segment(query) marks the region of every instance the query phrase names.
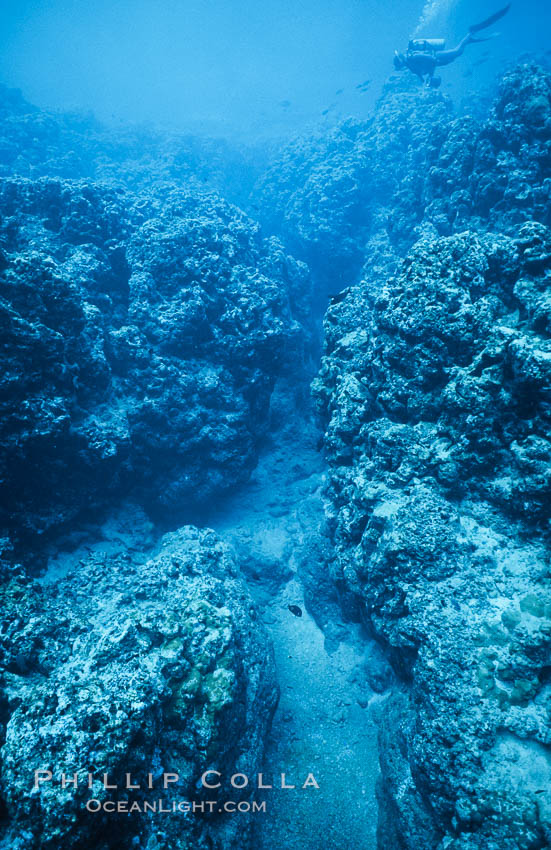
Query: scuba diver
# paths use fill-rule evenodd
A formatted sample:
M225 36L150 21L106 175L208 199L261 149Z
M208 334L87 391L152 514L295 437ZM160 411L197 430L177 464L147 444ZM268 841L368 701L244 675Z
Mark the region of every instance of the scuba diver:
M481 23L471 26L468 33L458 46L452 49L446 50L446 43L444 39L413 39L409 43L406 55L395 50L394 63L396 70L402 70L409 69L430 87L437 88L441 85L441 78L435 75L436 68L450 64L463 54L465 48L468 44L488 41L497 34L484 37L477 37L477 33L487 28L505 16L509 10L511 3Z

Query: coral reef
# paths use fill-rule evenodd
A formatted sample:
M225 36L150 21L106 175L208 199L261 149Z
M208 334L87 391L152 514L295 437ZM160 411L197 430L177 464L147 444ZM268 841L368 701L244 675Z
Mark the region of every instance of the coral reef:
M449 99L433 91L421 91L399 77L389 83L372 118L366 121L351 119L337 126L329 133L298 139L279 152L254 187L253 196L258 206L260 218L268 229L282 234L295 254L305 259L316 273L318 284L324 291L335 292L355 279L365 260L366 243L382 230L387 230L398 251L412 243L414 229L422 217L421 200L425 176L438 153L452 107Z
M6 563L0 624L4 843L9 848L131 847L168 848L250 846L249 821L236 817L166 819L86 817L83 788L71 793L54 782L33 793L26 767L104 774L144 768L179 772L182 796L193 796L204 768L256 773L277 695L269 646L232 555L213 533L186 526L155 545L126 540L117 551L90 551L69 573L38 581L36 554L59 550L61 532L78 534L86 520L130 499L164 528L196 520L192 512L209 504L231 540L259 601L281 600L271 627L286 639L290 604L300 603L302 628L322 625L326 651L337 654L344 631L337 606L374 636L347 682L359 693L357 723L379 719L379 846L388 850L540 850L551 845L551 603L549 561L551 506L551 76L533 64L508 71L488 115L455 115L449 99L406 78L391 78L371 120L352 119L277 150L249 195L260 162L222 144L134 130L109 135L89 117L47 115L8 90L0 90L0 309L4 362L0 403L0 536ZM256 464L260 440L279 421L279 436L303 404L314 333L311 313L325 309L327 294L334 296L324 318L324 357L314 387L329 468L325 496L328 530L320 519L322 470L276 499L269 478L291 451L261 466L249 495L224 523L221 496L247 479ZM281 530L282 498L307 501L302 514ZM262 226L210 190L216 188L258 213ZM297 663L285 649L281 670ZM271 515L263 524L256 501Z
M100 508L113 494L137 490L149 510L182 512L245 479L254 465L257 445L266 425L271 391L277 376L291 363L304 362L307 332L299 321L306 321L309 287L306 268L290 258L275 239L263 240L256 225L242 213L211 194L177 189L143 196L86 183L11 178L0 184L2 265L0 288L5 367L2 383L2 526L29 546L44 533L77 517L83 508Z
M499 93L488 118L479 125L469 117L459 118L451 123L438 157L427 178L425 190L426 217L442 235L459 232L467 226L513 234L520 224L528 220L538 221L547 225L551 224L551 78L548 72L534 65L522 65L507 73L501 82Z
M551 497L551 352L549 190L551 179L551 77L539 67L524 65L506 74L488 119L454 118L438 125L417 160L424 166L403 173L388 216L375 218L359 283L344 289L325 314L324 358L313 389L326 430L325 444L330 470L327 506L334 548L333 575L347 615L362 620L389 656L399 683L385 703L380 728L379 846L386 848L457 850L546 848L551 842L551 741L549 528ZM399 100L392 92L384 110L398 108Z
M330 308L327 320L328 349L315 388L327 424L326 448L331 468L329 489L335 550L334 577L352 614L359 615L385 646L404 687L388 704L381 730L381 847L544 848L551 838L548 798L551 778L549 656L551 645L551 584L547 556L551 465L550 416L551 359L548 290L551 269L550 232L540 223L522 225L517 238L470 233L419 242L368 310L361 287L354 288L343 303Z
M133 846L171 848L247 846L251 818L239 815L170 813L171 804L183 800L248 800L252 790L230 788L226 780L236 772L252 777L260 769L264 740L277 698L272 656L255 608L227 547L212 532L186 527L164 537L157 554L149 558L125 550L116 555L101 552L91 553L74 572L54 584L29 583L15 576L3 586L0 623L2 714L2 801L5 813L0 841L11 848L116 848ZM126 808L161 798L168 813L149 817L137 807L131 815L86 810L86 801L126 801ZM200 788L200 776L211 768L227 777L219 792ZM63 772L71 780L76 772L79 785L61 784ZM126 790L128 772L131 785L141 784L141 789ZM179 775L164 788L165 774ZM147 790L147 774L152 773L153 789ZM42 771L35 789L34 770Z
M549 224L551 173L550 142L550 74L537 65L521 65L504 75L496 101L486 119L467 114L455 118L451 100L439 92L419 89L416 82L400 76L389 79L372 118L366 121L348 120L326 134L297 139L276 156L253 190L262 222L272 231L282 233L296 256L304 258L315 272L323 294L336 292L356 280L363 264L363 277L376 281L392 272L398 261L422 235L450 235L470 227L514 234L520 223L531 220Z
M0 85L0 177L19 176L34 180L44 177L94 181L125 187L136 191L167 185L184 184L219 192L230 201L244 205L255 180L265 166L266 154L262 147L175 131L170 132L148 125L127 125L112 121L111 126L105 126L90 114L47 112L28 103L19 91Z

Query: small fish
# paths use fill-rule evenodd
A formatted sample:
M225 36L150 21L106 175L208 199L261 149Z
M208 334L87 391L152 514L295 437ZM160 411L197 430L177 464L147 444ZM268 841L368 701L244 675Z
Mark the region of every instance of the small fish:
M329 296L331 305L337 304L343 301L346 297L350 291L350 287L347 287L337 293L332 294Z
M335 93L337 96L342 94L344 91L344 89L343 88L339 88Z
M330 111L330 109L328 108L324 110L323 110L321 114L324 116L328 114Z
M282 100L279 105L283 108L287 109L288 108L291 106L291 101L287 100Z
M295 605L288 605L288 610L296 617L302 617L303 611L302 613L302 609L299 606Z
M545 789L540 789L533 792L536 794L541 794L546 792Z
M371 79L369 79L359 84L355 87L359 90L363 90L367 89L370 85L371 83Z

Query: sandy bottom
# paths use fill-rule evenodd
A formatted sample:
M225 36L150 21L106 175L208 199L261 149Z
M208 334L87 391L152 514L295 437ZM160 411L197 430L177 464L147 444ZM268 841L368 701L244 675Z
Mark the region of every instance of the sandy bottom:
M281 697L267 745L263 770L264 780L275 787L258 793L258 802L266 801L266 813L251 814L256 820L254 850L349 850L374 850L377 819L375 785L378 774L376 728L370 712L385 697L375 696L366 684L365 667L370 643L357 625L344 622L334 601L326 608L323 632L305 607L303 579L306 570L314 581L326 571L320 552L324 523L322 492L325 474L324 460L315 445L319 435L310 422L289 423L264 451L249 483L222 504L219 510L207 514L200 524L214 528L235 551L273 643ZM123 553L133 560L140 561L154 553L159 541L154 528L141 511L126 506L99 529L91 527L67 540L65 549L53 552L44 581L57 581L82 558ZM301 788L311 773L320 787ZM301 607L302 617L296 617L288 609L289 604ZM295 789L280 789L282 772L287 783L296 785Z
M381 700L367 688L363 672L367 639L354 623L332 623L333 635L337 626L338 642L329 641L305 608L300 566L305 559L317 557L316 537L320 535L324 519L321 491L324 483L324 461L315 447L316 432L306 427L289 429L286 436L264 453L250 483L224 506L224 512L210 517L208 522L236 551L254 595L263 612L263 620L273 642L281 695L266 753L263 778L274 785L273 790L259 791L258 801L266 800L266 813L253 815L257 818L255 846L262 850L293 850L297 848L313 850L372 850L376 845L377 812L374 789L378 774L376 728L370 716L370 707ZM320 788L301 787L311 772ZM296 790L279 789L281 773ZM298 605L304 614L299 619L290 612L287 605Z

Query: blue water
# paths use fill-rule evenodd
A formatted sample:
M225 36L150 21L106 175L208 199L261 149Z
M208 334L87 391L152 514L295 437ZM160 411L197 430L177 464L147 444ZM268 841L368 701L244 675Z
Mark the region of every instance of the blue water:
M397 672L367 629L356 574L339 574L334 533L353 541L351 560L362 558L367 514L380 496L369 478L368 449L357 436L369 420L366 383L346 366L360 361L371 327L368 306L415 242L494 226L512 240L525 213L548 225L542 185L525 187L549 166L542 153L534 169L493 125L490 135L499 155L474 169L469 145L482 126L452 123L456 115L486 120L504 72L525 59L550 66L551 7L543 0L516 0L489 43L473 46L443 71L438 93L393 70L393 55L413 37L443 37L451 48L476 23L496 10L501 0L133 0L5 0L0 9L0 310L2 357L0 412L1 572L8 589L0 632L7 660L0 670L1 803L0 850L77 850L85 839L87 850L376 850L387 850L385 833L377 834L381 718ZM157 772L179 758L193 789L216 758L274 775L314 769L323 785L317 797L296 792L276 799L267 817L251 826L177 824L91 823L78 816L67 797L33 796L27 787L26 758L73 759L97 771L111 760L149 759ZM515 98L523 75L509 96L536 147L545 138L546 97L531 88L528 118ZM323 406L348 418L327 437L319 415ZM509 157L520 176L504 201L503 162ZM358 488L360 505L338 503L345 480ZM105 676L107 711L95 705L96 674ZM397 507L388 500L374 516L377 529ZM413 828L406 850L428 850ZM327 384L318 383L316 409L310 387L321 367ZM242 631L229 641L226 618L234 617ZM208 529L199 548L188 524ZM221 729L208 727L229 704ZM363 288L347 305L346 292L359 283ZM180 595L162 595L173 580ZM527 82L541 72L526 69Z
M91 110L104 121L152 122L256 137L293 130L320 121L322 112L329 108L328 121L347 114L366 115L390 70L394 49L404 49L412 33L447 38L450 44L463 38L469 24L488 16L499 6L499 0L428 0L423 9L422 0L396 0L390 8L387 0L274 0L252 3L247 0L164 0L160 3L146 0L43 2L39 0L5 1L0 10L0 77L6 85L22 88L28 98L40 107ZM549 48L544 22L550 11L544 0L526 0L514 3L510 16L498 26L502 37L490 45L491 59L466 78L468 59L447 70L446 86L456 99L489 85L502 64L529 50L534 53ZM359 93L355 86L367 79L374 81L366 94Z

